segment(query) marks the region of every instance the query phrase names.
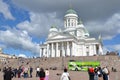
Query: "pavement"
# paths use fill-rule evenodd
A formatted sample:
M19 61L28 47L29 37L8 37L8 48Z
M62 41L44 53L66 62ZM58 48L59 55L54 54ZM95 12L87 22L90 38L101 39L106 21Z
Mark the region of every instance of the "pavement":
M68 71L70 75L71 80L89 80L89 77L87 72L73 71ZM49 80L60 80L60 77L63 71L64 70L49 70L50 74L49 76ZM110 72L110 80L120 80L120 72ZM31 78L18 78L20 79L16 78L11 79L13 80L39 80L39 77L35 77L35 70L33 73L33 77ZM3 80L3 74L4 73L0 72L0 77L1 79L0 80Z

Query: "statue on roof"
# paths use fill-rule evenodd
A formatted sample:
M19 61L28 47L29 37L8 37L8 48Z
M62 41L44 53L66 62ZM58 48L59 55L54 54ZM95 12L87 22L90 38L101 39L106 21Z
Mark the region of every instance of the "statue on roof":
M84 24L83 23L81 19L78 21L78 25L80 24Z

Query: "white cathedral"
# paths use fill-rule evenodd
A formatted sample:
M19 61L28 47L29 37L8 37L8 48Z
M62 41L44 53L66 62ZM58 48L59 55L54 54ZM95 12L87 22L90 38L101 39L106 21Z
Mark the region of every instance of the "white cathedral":
M94 38L90 38L89 32L87 30L84 26L81 20L79 20L79 18L75 10L71 9L67 10L65 15L64 18L64 30L58 30L56 26L52 26L49 31L49 32L46 42L45 42L42 44L40 44L40 57L60 57L65 56L63 57L68 56L88 56L99 55L103 55L103 51L102 47L101 38L97 38L99 39L97 40Z

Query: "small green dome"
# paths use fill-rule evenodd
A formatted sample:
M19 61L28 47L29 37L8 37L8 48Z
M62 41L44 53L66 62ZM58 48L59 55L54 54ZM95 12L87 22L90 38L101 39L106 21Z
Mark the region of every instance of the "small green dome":
M57 32L58 30L56 26L54 25L50 27L52 28L49 29L50 32Z
M52 25L51 28L56 28L56 26L54 25Z
M70 9L66 11L66 14L77 14L77 12L75 10L71 9Z

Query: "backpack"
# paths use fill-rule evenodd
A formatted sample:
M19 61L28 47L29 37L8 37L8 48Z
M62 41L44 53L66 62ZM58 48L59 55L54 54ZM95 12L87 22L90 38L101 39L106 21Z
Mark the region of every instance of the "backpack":
M94 68L89 68L89 72L91 73L94 73Z

